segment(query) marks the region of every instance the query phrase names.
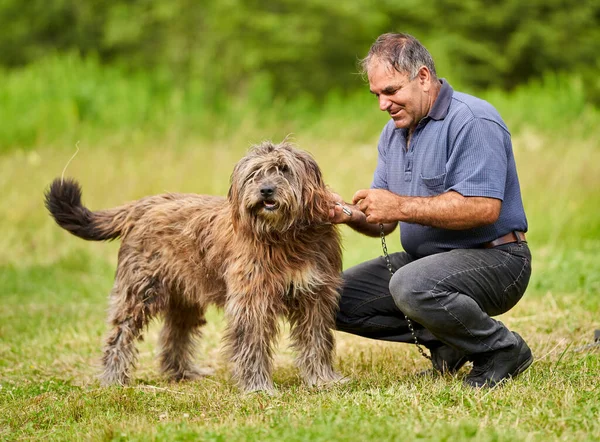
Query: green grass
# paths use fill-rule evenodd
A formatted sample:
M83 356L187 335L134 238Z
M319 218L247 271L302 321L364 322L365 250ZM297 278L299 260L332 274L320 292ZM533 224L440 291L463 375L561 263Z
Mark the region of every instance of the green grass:
M275 378L281 394L273 398L260 395L241 396L232 385L219 352L219 340L223 326L221 313L211 309L206 334L197 356L201 365L217 368L217 375L199 383L169 384L158 376L154 360L159 323L152 325L140 347L140 363L132 386L125 388L100 388L94 378L104 326L105 298L111 284L112 265L88 252L74 251L49 265L4 268L1 284L5 288L0 315L2 343L0 350L0 435L1 439L112 440L411 440L596 440L600 436L598 376L600 365L598 353L575 352L576 348L590 341L590 330L597 325L598 291L587 293L577 287L574 292L533 291L502 320L526 336L538 359L518 380L494 391L472 391L453 378L419 379L414 374L428 365L410 346L377 342L338 333L338 367L352 382L323 392L304 389L292 365L290 353L285 344L277 351ZM567 269L561 277L573 276Z
M514 143L530 230L528 237L533 252L534 272L525 299L500 319L526 338L537 360L519 379L493 391L473 391L462 386L461 377L419 378L414 375L428 365L412 346L371 341L338 332L336 365L352 382L323 391L306 389L301 383L284 332L276 355L274 376L280 394L275 397L240 395L232 384L219 346L224 324L221 313L213 308L198 353L198 364L215 368L216 375L201 382L170 384L157 374L155 358L160 323L153 323L140 347L140 361L132 387L101 389L96 379L109 291L112 284L118 243L88 243L60 230L44 211L42 193L53 178L61 175L79 140L80 151L65 172L82 182L85 202L93 210L163 191L226 194L231 170L250 144L269 137L277 141L291 131L298 146L314 153L330 186L348 199L357 189L369 186L376 159L376 141L382 122L373 102L368 107L332 96L321 113L289 119L273 131L253 125L251 117L240 117L238 130L216 130L212 138L190 129L184 136L166 129L147 133L133 122L126 122L121 129L89 121L53 132L42 124L32 125L0 154L0 232L0 440L181 440L364 441L368 440L481 441L600 441L600 351L579 348L592 342L593 330L600 328L600 148L598 111L577 104L577 84L568 82L547 90L524 89L511 94L489 93L515 132ZM346 267L380 254L379 240L362 237L343 227ZM561 102L571 92L575 102L553 128L548 102ZM388 241L391 251L400 249L396 236ZM524 117L528 93L531 120Z

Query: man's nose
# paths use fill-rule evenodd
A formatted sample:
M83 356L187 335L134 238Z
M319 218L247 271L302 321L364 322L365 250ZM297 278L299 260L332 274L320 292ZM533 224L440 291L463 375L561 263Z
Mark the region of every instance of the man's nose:
M387 97L383 95L379 95L378 99L379 101L379 107L381 111L385 111L389 110L390 106L391 106L391 102Z

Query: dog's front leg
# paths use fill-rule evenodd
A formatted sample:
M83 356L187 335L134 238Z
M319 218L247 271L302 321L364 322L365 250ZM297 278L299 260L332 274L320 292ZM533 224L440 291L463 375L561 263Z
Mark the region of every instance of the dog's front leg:
M321 292L316 295L304 297L300 296L289 314L292 346L297 352L296 362L300 370L305 383L309 386L321 386L341 381L344 377L334 371L333 364L335 341L333 333L335 313L338 297L336 291L325 287Z
M278 332L277 315L275 310L267 298L258 296L254 293L230 297L225 309L227 322L227 328L225 336L225 342L233 368L233 375L240 387L245 392L264 391L268 393L273 393L275 389L272 381L272 344Z

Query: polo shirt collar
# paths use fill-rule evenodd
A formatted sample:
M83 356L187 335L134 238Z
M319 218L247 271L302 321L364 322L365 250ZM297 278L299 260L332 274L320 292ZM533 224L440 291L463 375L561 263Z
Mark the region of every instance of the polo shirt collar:
M453 89L445 79L439 79L442 84L439 94L434 103L427 116L429 118L436 120L440 120L445 118L448 113L449 108L452 100Z

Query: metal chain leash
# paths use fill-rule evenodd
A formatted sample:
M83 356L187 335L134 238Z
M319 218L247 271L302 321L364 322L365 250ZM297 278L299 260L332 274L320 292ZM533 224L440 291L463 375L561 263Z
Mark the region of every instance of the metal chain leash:
M380 223L380 234L382 247L387 267L392 277L394 275L394 271L388 253L387 246L385 238L384 225ZM407 322L408 327L412 335L415 344L420 354L425 358L431 360L431 356L425 353L424 349L419 342L417 337L411 320L403 313L404 316Z

